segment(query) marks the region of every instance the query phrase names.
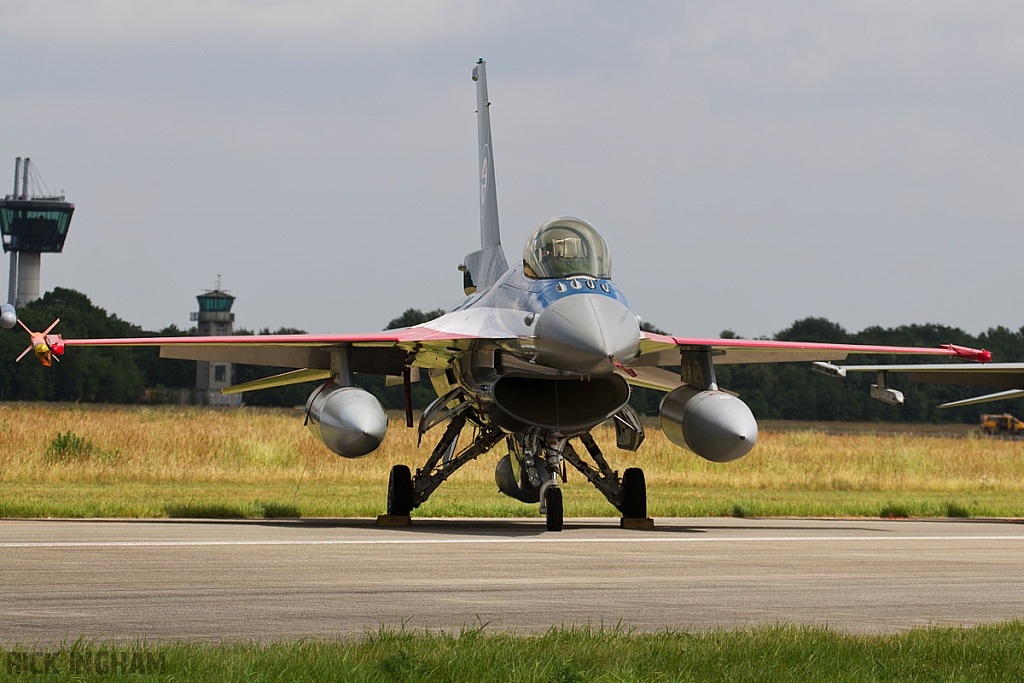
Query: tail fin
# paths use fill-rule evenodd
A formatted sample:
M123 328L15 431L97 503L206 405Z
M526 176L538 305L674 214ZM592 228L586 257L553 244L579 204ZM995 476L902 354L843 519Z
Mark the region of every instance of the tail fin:
M508 268L500 243L496 193L489 114L489 104L487 92L485 62L481 58L473 70L473 79L477 84L478 142L479 148L481 249L467 256L465 266L465 288L468 295L478 288L491 287Z
M500 244L500 240L495 182L492 153L492 145L489 114L489 101L487 92L485 62L481 59L473 70L473 79L477 85L478 138L480 178L481 185L480 196L481 250Z

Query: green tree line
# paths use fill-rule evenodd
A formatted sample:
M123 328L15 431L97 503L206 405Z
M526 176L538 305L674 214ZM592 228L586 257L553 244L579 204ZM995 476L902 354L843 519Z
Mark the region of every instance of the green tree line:
M909 422L976 422L981 413L1024 411L1018 402L1008 401L941 411L936 405L986 392L977 389L911 383L907 375L891 375L889 385L905 393L906 405L897 408L869 399L869 387L875 380L874 375L854 373L842 381L814 372L808 362L717 367L719 385L739 394L759 419L780 419ZM19 328L10 331L0 330L0 400L136 403L147 400L146 389L186 389L195 387L195 362L160 359L156 348L71 348L56 368L43 368L31 354L17 364L13 360L28 345L29 339ZM872 327L853 333L822 317L801 319L775 335L772 339L929 347L950 343L991 350L997 362L1024 361L1024 329L991 328L976 337L957 328L940 325L908 325L892 328ZM67 338L188 335L196 332L170 326L158 331L146 331L92 304L86 295L69 289L57 288L19 310L19 316L31 329L42 330L58 316L62 320L55 330ZM245 404L264 406L301 406L317 384L306 383L244 394ZM387 387L382 376L357 375L357 383L378 397L386 408L403 407L402 386ZM386 330L418 324L443 315L443 309L426 312L411 308L388 323ZM656 415L663 393L635 388L630 402L641 412ZM283 372L285 368L236 365L234 381L239 383ZM421 381L413 385L413 405L423 409L435 396L424 372ZM860 356L850 362L872 363L907 362L906 358L887 356ZM303 333L299 329L281 328L274 333ZM728 329L722 337L735 337ZM648 331L660 331L646 323Z

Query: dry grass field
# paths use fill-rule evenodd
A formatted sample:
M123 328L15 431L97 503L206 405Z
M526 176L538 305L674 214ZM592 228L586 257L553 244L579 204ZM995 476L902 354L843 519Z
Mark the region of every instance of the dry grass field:
M384 511L388 470L394 464L420 465L441 431L430 433L418 450L414 430L405 429L403 419L395 415L382 448L364 459L346 461L328 452L302 426L302 412L285 410L33 404L0 403L0 517L168 516L179 517L374 516ZM730 464L709 463L671 444L653 427L639 454L617 451L609 427L594 433L614 468L642 467L647 475L650 513L655 516L728 515L749 516L1024 516L1024 441L989 439L969 433L959 436L872 433L838 434L820 430L778 431L763 429L756 449L744 459ZM535 516L537 509L499 495L493 480L494 464L504 453L500 448L462 469L414 514L429 516ZM615 510L572 469L565 490L566 516L615 516Z

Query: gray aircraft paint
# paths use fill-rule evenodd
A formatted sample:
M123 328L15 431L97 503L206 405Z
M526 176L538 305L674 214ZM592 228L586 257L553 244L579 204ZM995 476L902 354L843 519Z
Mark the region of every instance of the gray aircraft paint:
M493 145L491 135L489 113L489 102L486 83L486 63L481 58L473 70L473 79L477 85L478 154L481 244L481 249L466 256L465 264L473 285L479 288L492 287L509 268L501 246L497 206L496 188L493 158Z
M478 136L480 179L481 184L480 197L481 250L500 245L500 239L493 157L493 148L489 115L489 103L486 81L486 63L481 59L473 70L473 79L477 84Z

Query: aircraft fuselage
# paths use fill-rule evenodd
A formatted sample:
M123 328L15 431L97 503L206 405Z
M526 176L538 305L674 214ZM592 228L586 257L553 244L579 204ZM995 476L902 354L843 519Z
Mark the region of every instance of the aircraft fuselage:
M616 372L616 366L633 360L639 351L640 332L637 319L620 290L610 280L578 275L557 279L527 278L521 265L509 269L492 287L468 297L445 316L430 323L432 328L475 336L488 336L502 341L479 340L473 343L472 351L455 360L450 369L430 371L431 380L439 396L444 396L457 386L476 401L484 418L511 432L533 429L570 436L585 432L614 415L629 399L629 385Z

